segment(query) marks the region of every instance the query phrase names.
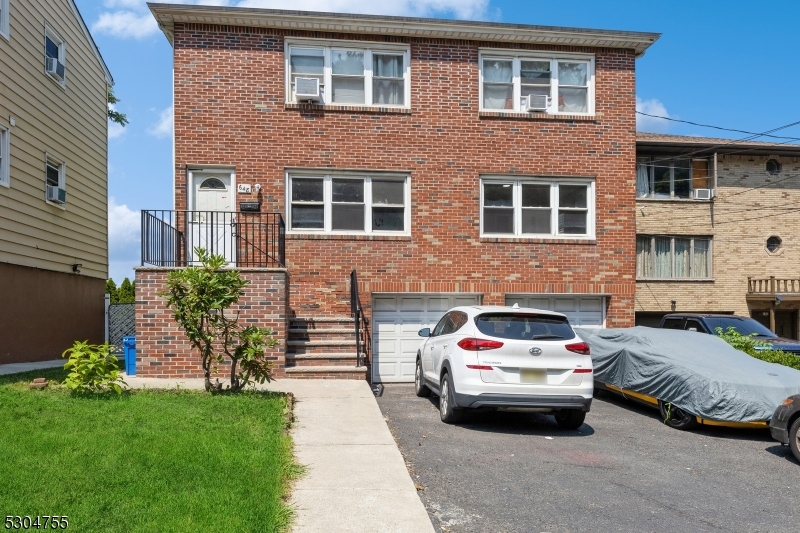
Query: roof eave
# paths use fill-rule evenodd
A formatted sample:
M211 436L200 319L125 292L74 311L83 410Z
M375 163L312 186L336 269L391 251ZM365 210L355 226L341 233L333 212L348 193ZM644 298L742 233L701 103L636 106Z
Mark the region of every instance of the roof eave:
M169 41L173 45L173 34L175 22L333 32L482 41L599 47L633 49L638 57L661 36L657 33L565 28L454 20L311 12L173 4L148 3L149 8Z
M710 153L715 152L723 154L760 155L775 155L800 156L800 145L787 144L783 145L757 145L737 142L733 140L727 141L723 140L719 143L695 142L679 142L648 140L636 142L637 150L644 149L654 151L677 151L684 150L688 152L705 151Z

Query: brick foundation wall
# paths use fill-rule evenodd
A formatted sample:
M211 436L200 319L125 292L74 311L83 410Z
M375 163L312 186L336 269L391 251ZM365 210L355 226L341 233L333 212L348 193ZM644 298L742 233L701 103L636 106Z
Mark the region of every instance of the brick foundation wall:
M187 208L187 169L207 165L235 166L237 183L262 185L260 193L238 194L236 201L260 199L263 211L285 212L286 169L353 169L409 173L411 181L411 237L287 235L286 254L291 281L292 312L298 316L349 315L348 273L355 267L358 271L363 305L370 306L372 292L482 292L485 304L503 303L506 293L608 294L607 325L611 327L633 326L635 281L635 63L634 50L497 43L393 37L389 41L410 44L412 109L384 111L336 106L305 106L285 103L284 72L284 38L295 37L383 41L384 37L176 23L174 37L175 143L175 209ZM483 47L591 53L595 56L596 116L590 117L479 113L479 49ZM596 241L581 241L538 239L480 238L480 177L485 174L594 177L596 190Z
M162 297L157 294L165 289L166 277L172 268L136 268L136 324L137 376L150 377L193 378L203 377L201 361L198 351L192 349L185 335L175 322ZM279 378L284 377L288 319L288 272L282 269L240 269L242 276L249 281L238 304L231 307L232 312L240 311L243 324L272 328L279 343L276 348L267 352L268 357L274 361L274 377ZM219 379L228 379L230 366L220 366Z
M718 161L716 196L713 202L638 200L637 205L637 232L644 234L713 236L712 280L703 281L641 281L637 283L636 312L670 312L670 300L675 299L677 311L728 312L749 316L752 309L769 309L770 302L746 302L747 278L800 278L800 239L796 229L800 227L800 190L792 176L800 175L800 157L721 155ZM769 158L782 162L781 174L769 175L764 166ZM771 254L766 247L767 238L774 235L782 239L782 248ZM780 303L779 310L800 309L798 301Z

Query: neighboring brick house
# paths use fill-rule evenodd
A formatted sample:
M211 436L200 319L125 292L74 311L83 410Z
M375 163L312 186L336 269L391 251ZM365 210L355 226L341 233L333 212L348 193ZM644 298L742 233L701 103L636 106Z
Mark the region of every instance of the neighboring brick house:
M274 284L287 313L248 311L264 323L278 326L286 347L275 352L280 375L289 375L365 377L366 365L356 369L350 282L351 270L357 270L359 298L366 314L366 352L374 381L411 381L420 327L431 326L454 304L518 304L564 311L576 325L629 326L634 323L635 262L635 61L659 34L428 19L179 5L149 4L174 50L175 161L175 213L147 212L143 248L146 267L137 271L137 291L150 275L153 295L168 267L191 259L193 243L213 243L252 276L285 276L286 287ZM140 298L139 319L148 334L137 328L143 372L156 375L196 371L168 362L185 355L185 344L152 313L164 304L153 296ZM165 229L180 249L168 257L153 252ZM182 214L184 210L227 212L213 223L211 215ZM277 212L285 219L285 245L279 221L263 222Z
M636 323L640 325L657 325L663 315L671 311L730 313L754 317L783 337L797 338L800 303L800 242L796 231L800 226L800 144L758 142L639 133L637 137L637 199L636 204L637 262Z

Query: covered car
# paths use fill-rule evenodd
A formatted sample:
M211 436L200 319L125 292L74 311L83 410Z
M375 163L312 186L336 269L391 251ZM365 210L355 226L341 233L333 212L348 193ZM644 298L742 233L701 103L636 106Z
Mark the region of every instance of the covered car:
M579 336L590 345L596 385L659 408L666 424L681 429L688 429L698 424L765 427L776 408L789 396L800 393L800 371L780 365L761 361L733 348L720 338L698 332L636 327L623 329L575 329Z

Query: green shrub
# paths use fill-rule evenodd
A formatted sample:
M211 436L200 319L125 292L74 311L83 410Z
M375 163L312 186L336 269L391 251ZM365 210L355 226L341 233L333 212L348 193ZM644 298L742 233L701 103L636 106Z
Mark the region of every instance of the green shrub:
M799 370L800 370L800 357L790 353L780 350L770 349L770 344L766 342L755 339L754 334L748 335L742 335L733 327L728 327L726 331L718 327L715 333L733 347L748 354L753 357L766 362L775 363Z
M98 393L112 390L120 395L123 390L120 384L127 385L122 379L117 357L111 354L110 350L111 346L107 343L96 345L88 344L88 341L76 341L73 346L64 352L61 357L70 357L63 367L70 372L64 382L65 386L74 392L81 393Z

